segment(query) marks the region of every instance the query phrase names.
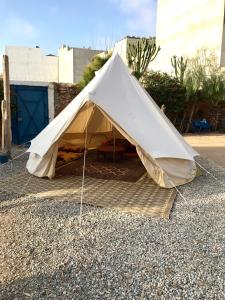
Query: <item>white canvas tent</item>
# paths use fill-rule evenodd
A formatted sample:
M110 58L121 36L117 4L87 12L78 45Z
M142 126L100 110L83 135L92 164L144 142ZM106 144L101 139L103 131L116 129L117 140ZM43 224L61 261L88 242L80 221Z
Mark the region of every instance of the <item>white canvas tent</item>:
M191 148L167 118L160 110L153 100L146 92L124 64L118 55L113 55L93 79L71 103L32 141L29 149L27 150L30 154L27 164L27 168L30 173L39 177L46 177L53 178L55 174L55 167L59 143L63 141L68 141L72 144L79 145L84 145L85 136L88 147L96 147L104 136L113 133L124 137L135 146L140 159L148 172L155 182L162 187L169 188L187 183L193 180L196 174L196 166L194 158L198 153Z

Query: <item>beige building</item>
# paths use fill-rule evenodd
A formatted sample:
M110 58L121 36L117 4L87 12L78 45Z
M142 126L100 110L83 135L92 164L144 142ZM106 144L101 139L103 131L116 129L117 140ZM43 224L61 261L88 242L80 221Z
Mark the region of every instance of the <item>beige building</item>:
M63 46L59 48L58 53L58 65L59 63L58 70L59 82L66 83L76 83L80 81L82 77L84 69L85 69L86 65L90 63L91 59L96 55L102 52L104 50L95 50L87 48L76 48L67 46Z
M9 58L9 71L10 81L38 82L58 82L58 57L51 55L45 55L42 49L38 47L34 48L18 46L5 46L5 54L7 54Z
M58 56L52 55L45 55L42 49L37 46L36 48L16 46L5 46L5 53L9 58L9 74L11 86L18 91L13 94L23 94L18 101L24 101L24 103L28 103L26 107L30 107L29 99L36 99L40 93L41 89L47 100L46 111L40 115L40 120L43 115L48 115L50 122L54 117L55 113L54 94L55 92L53 82L58 83L75 83L79 82L83 73L85 66L91 61L92 57L102 51L82 48L72 48L65 46L58 49ZM43 97L43 101L45 101L44 96Z
M190 57L195 55L198 50L205 48L216 53L218 58L218 62L221 66L225 66L225 36L224 13L224 4L225 0L190 0L186 1L176 0L158 0L157 13L156 39L157 45L162 47L156 59L151 65L152 68L156 70L168 71L168 72L172 71L170 60L173 55Z
M29 82L51 82L74 83L79 82L82 76L85 67L91 60L93 56L102 52L102 50L96 50L85 48L76 48L67 46L63 46L58 49L58 56L52 55L45 55L42 49L38 47L34 48L15 46L6 46L5 52L9 57L10 81Z

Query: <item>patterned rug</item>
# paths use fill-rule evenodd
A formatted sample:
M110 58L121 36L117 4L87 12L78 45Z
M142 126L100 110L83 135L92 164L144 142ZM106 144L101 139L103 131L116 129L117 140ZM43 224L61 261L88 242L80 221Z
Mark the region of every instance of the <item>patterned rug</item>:
M168 219L176 196L176 189L167 189L161 188L157 185L147 176L143 176L139 181L134 183L114 180L107 180L85 177L84 198L83 202L86 204L117 210L123 212L139 214L143 214L149 217L155 217ZM16 198L25 196L24 203L26 206L27 196L31 195L35 196L34 201L43 201L51 199L62 201L72 201L80 204L81 185L82 177L78 176L66 176L60 175L52 180L40 178L31 175L26 172L22 172L1 181L0 190L0 212L8 209L12 209ZM11 194L15 195L13 199L9 198ZM10 204L2 205L7 202Z
M96 159L91 158L86 161L85 176L93 177L98 179L119 180L131 182L135 182L139 180L146 172L145 168L139 159L133 159L123 160L116 162L100 161L96 161ZM56 176L62 175L67 176L81 176L83 173L83 159L78 159L64 166L60 167L56 170Z

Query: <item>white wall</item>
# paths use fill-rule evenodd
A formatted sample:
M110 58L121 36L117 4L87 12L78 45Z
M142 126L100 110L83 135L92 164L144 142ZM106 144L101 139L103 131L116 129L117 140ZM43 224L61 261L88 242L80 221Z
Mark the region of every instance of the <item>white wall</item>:
M95 50L83 48L73 48L66 46L64 46L59 48L58 52L59 62L59 82L66 83L76 83L80 81L82 77L84 69L85 69L86 65L90 63L93 56L102 52L102 50Z
M58 62L59 70L59 82L66 83L72 83L74 82L73 67L74 67L73 62L73 48L71 48L67 46L60 47L58 51L58 56L59 64Z
M33 48L13 46L6 46L5 52L9 58L9 69L10 81L46 82L58 82L58 58L54 56L48 56L44 55L42 50L39 48Z
M71 48L67 46L60 47L58 51L58 56L46 56L40 48L33 48L13 46L6 46L5 52L9 57L9 65L10 79L11 81L44 82L54 82L71 83L75 83L79 82L82 76L85 67L91 60L93 56L102 52L102 50L96 50L81 48Z
M170 60L173 55L190 57L195 55L197 50L204 48L215 51L218 57L218 62L224 61L221 57L222 40L224 16L224 0L190 0L186 1L176 0L158 0L157 13L156 40L157 44L162 48L157 57L156 60L151 63L151 68L164 71L172 71Z
M90 63L92 58L96 55L102 52L102 50L96 50L80 48L73 48L74 50L74 83L76 83L80 81L82 77L85 67Z

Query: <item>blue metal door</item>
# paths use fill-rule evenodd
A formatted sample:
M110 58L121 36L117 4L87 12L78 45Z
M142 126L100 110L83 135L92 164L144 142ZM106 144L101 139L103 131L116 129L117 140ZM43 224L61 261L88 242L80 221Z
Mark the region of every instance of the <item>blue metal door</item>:
M11 85L11 94L12 116L12 139L14 144L22 144L29 141L35 137L48 123L49 119L48 110L48 98L47 87L32 86L18 85Z

